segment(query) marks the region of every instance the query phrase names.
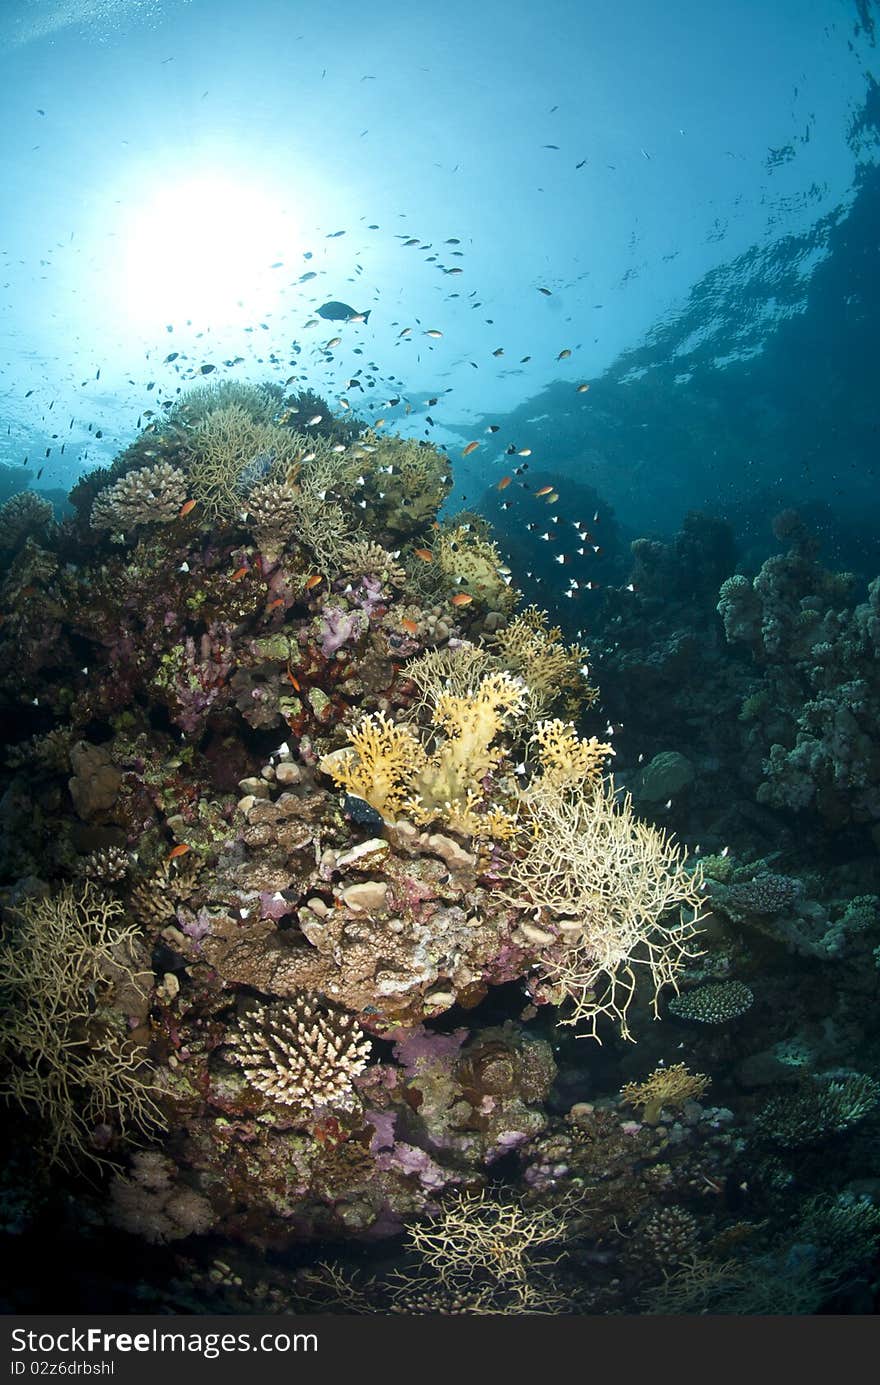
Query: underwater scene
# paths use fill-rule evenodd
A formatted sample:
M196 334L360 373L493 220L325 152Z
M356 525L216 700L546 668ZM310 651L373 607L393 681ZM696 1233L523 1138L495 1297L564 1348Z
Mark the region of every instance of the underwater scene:
M284 0L5 0L0 15L3 190L0 367L0 1215L3 1312L189 1315L867 1315L880 1289L880 259L880 8L871 0L631 0L309 4Z

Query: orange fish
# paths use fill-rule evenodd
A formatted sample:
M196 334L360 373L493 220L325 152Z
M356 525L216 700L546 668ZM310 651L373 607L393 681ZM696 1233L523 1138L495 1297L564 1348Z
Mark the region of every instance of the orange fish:
M402 627L411 634L417 634L419 627L417 622L407 618L402 618L401 623Z
M414 551L415 555L423 561L427 563L433 562L433 555L430 549L423 548L416 548Z
M169 861L180 857L188 853L191 849L190 845L183 843L176 845L168 854L167 858Z
M313 589L324 580L323 575L319 574L315 574L308 578L305 584L305 590L308 591Z
M539 498L549 494L553 491L553 485L546 485L535 492L536 497Z
M266 608L266 613L274 611L284 604L284 597L278 597L268 604Z
M179 517L184 517L191 512L198 502L195 498L185 501L179 511Z
M480 444L479 441L470 441L462 450L461 456L466 457L478 448Z
M510 484L512 480L511 476L507 475L507 476L502 477L498 484L497 488L499 491L503 490Z
M241 580L248 573L249 569L245 566L240 566L232 575L231 580L236 581Z
M287 677L293 687L297 692L301 692L301 686L288 667L287 672Z
M468 605L472 603L473 597L466 593L458 593L451 598L451 603L453 606L460 607Z

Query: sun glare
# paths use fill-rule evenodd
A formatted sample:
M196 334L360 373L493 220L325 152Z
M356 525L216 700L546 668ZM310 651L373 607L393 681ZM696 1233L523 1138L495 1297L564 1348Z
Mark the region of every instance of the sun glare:
M271 267L290 254L292 231L285 212L263 189L228 178L206 175L169 184L133 212L123 232L123 289L119 298L129 319L142 326L185 318L216 328L270 307L284 281Z

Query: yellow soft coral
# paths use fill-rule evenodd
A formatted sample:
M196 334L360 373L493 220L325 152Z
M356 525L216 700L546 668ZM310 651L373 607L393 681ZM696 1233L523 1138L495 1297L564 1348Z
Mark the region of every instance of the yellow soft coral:
M348 733L352 748L326 756L320 767L332 776L337 784L353 795L363 799L385 817L392 818L401 810L412 782L413 773L424 763L425 755L419 739L410 728L392 721L382 712L366 717Z
M473 695L458 696L450 693L441 694L437 699L433 715L434 724L445 732L445 737L425 763L414 782L414 793L406 806L422 822L441 815L454 827L457 814L466 814L471 802L469 794L480 794L483 780L499 765L505 750L494 742L506 725L506 718L520 712L526 690L521 681L502 671L486 675Z
M658 1122L662 1108L680 1109L686 1102L698 1100L710 1085L710 1079L703 1074L691 1072L683 1062L669 1067L657 1067L642 1083L628 1083L620 1091L620 1101L635 1108L643 1108L642 1118L645 1124L654 1125Z
M498 657L509 670L523 677L529 687L530 695L527 713L532 720L544 715L555 704L561 700L568 715L575 716L583 707L592 705L598 697L598 690L589 684L587 662L589 651L579 644L565 645L560 627L549 625L546 613L531 605L511 619L507 625L493 636L491 644Z
M607 758L615 753L610 744L600 742L594 737L582 739L577 735L572 724L555 719L539 722L530 741L538 746L542 774L530 786L533 791L546 792L558 792L564 789L585 789L598 783L601 778Z

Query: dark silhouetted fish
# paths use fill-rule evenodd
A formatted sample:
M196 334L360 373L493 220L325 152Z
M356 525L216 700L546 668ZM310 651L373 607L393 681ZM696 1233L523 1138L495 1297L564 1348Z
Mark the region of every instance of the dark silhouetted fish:
M371 310L360 313L350 306L338 301L329 301L316 310L319 316L330 321L350 321L355 319L367 323Z

